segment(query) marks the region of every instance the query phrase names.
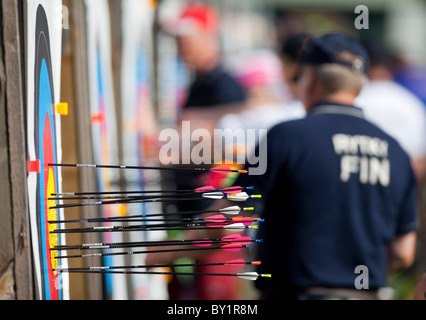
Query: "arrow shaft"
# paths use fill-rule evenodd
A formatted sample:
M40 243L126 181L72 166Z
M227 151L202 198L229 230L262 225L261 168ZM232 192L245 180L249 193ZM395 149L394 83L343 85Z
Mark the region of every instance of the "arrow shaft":
M248 241L253 239L249 237L243 237L239 234L235 234L219 238L214 238L192 239L168 240L149 241L127 242L101 243L95 243L72 245L58 245L50 250L72 250L76 249L80 250L85 249L90 246L104 246L126 244L134 245L143 244L148 245L159 244L172 245L176 244L179 245L198 244L210 242L210 243L215 242L223 243L240 242ZM257 242L262 242L262 240L254 240Z
M171 194L163 195L153 195L149 196L143 195L122 195L114 196L100 195L86 196L64 197L52 197L47 199L50 200L57 200L55 201L64 200L86 200L101 199L99 200L106 199L111 199L122 200L120 199L129 200L133 199L140 200L157 199L170 197L191 196L195 196L200 193L192 192L182 192L180 193Z
M52 163L48 166L59 167L65 167L88 168L112 169L127 169L134 170L132 169L141 170L153 170L176 171L214 171L221 172L246 173L246 170L232 170L226 167L212 168L197 168L193 167L189 168L177 167L169 167L147 166L137 166L115 165L88 164L62 164Z
M51 163L53 164L49 164L49 166L58 167L68 167L85 168L89 168L112 169L129 169L134 170L132 169L139 170L160 170L191 171L209 171L209 169L203 168L185 168L169 167L147 166L136 166L116 165L112 165L90 164L63 164Z
M201 245L204 244L210 246L213 244L238 243L260 242L257 240L247 239L245 240L193 240L167 241L155 243L156 242L133 242L111 243L86 244L71 246L58 246L50 249L51 251L78 250L86 250L109 249L125 248L136 247L149 247L172 246Z
M132 231L157 231L192 230L207 230L222 229L226 229L225 227L213 227L201 226L199 227L159 227L151 228L153 227L148 228L134 229L125 230L119 229L107 229L85 230L81 230L77 229L75 230L71 229L65 230L54 230L49 233L73 233L96 232L109 232ZM253 226L241 226L239 227L232 227L226 228L229 230L240 230L257 227L258 226L251 227Z
M194 190L188 190L190 189L186 190L149 190L127 191L117 191L95 192L81 192L59 193L52 193L53 196L80 196L105 195L111 195L132 194L143 194L164 193L185 193L194 192Z
M123 271L103 270L71 270L66 272L75 273L89 273L118 274L123 274L156 275L176 275L197 276L226 276L239 277L242 275L235 273L212 273L190 272L166 272L144 271Z
M141 199L137 197L132 197L134 198L127 199L104 201L91 202L71 204L62 204L50 207L48 208L51 209L58 209L75 207L92 206L107 205L111 204L128 203L136 203L159 202L181 201L210 200L207 198L200 197L186 198L181 198L159 199L149 199L141 200Z
M51 220L47 222L52 224L63 223L76 223L99 222L108 222L120 219L124 219L128 218L130 220L134 218L152 217L161 216L189 215L194 215L208 213L222 213L227 214L227 212L238 212L242 210L251 210L254 208L241 208L237 207L232 210L227 210L227 208L216 210L202 210L196 211L176 212L166 213L144 214L138 215L122 216L118 216L99 218L80 219L68 220Z
M97 222L156 222L198 222L196 221L203 222L216 221L218 222L223 221L227 221L231 222L236 220L238 218L224 218L226 217L221 218L217 217L197 218L156 218L152 219L140 218L117 217L113 219L109 218L80 219L76 220L66 220L48 221L48 223L53 224L61 223L78 222L82 223ZM255 219L257 218L252 218Z
M56 193L52 193L52 196L85 196L106 195L139 194L167 193L199 193L202 191L196 191L203 188L198 188L198 189L164 190L149 190L127 191L120 191L88 192L72 192ZM208 192L218 192L216 191L230 192L234 190L252 190L254 187L240 187L236 186L232 187L217 189L213 188L208 190Z
M83 223L106 222L147 222L145 223L154 222L184 222L188 223L195 222L204 222L208 223L211 222L215 222L219 223L222 222L227 223L231 223L239 221L248 222L259 221L261 218L252 218L248 217L232 218L217 219L213 218L205 219L207 218L192 218L160 219L162 218L157 219L135 218L122 217L118 217L113 219L107 218L82 219L76 220L68 220L48 221L49 224L68 223Z
M208 223L209 221L199 218L201 219L193 219L189 218L185 219L146 219L142 218L138 219L128 219L124 217L125 218L119 218L111 220L105 220L89 221L85 221L86 223L95 222L148 222L173 222L171 221L180 222L190 223L193 222L204 222ZM224 221L225 222L233 223L232 222L234 221L231 219L223 219L225 220L217 221L217 223ZM59 222L48 222L54 224ZM71 221L66 221L69 222ZM216 221L211 221L214 222Z
M104 270L128 269L149 268L168 268L191 267L215 266L223 266L240 267L245 265L249 265L258 264L258 261L250 262L242 261L237 263L239 265L235 265L229 262L207 263L196 263L176 264L144 265L122 266L111 266L93 267L71 268L62 269L58 268L60 272L61 271L71 272L76 271Z
M130 255L140 254L153 253L179 252L186 251L190 251L213 250L217 250L224 249L221 247L204 247L202 248L187 248L179 249L157 250L147 250L141 251L119 252L110 252L96 253L88 254L72 255L60 256L56 256L55 259L61 259L68 258L66 259L77 258L83 258L92 257L107 256ZM246 247L248 246L242 245L244 246L240 246L240 248Z
M120 232L124 231L152 229L156 228L165 227L199 227L204 226L209 227L210 223L213 226L218 226L224 223L230 224L234 221L216 222L210 221L203 221L201 222L192 222L176 223L167 223L146 225L128 226L130 225L124 226L116 226L94 227L79 228L67 229L59 229L51 231L51 233L73 233L96 232Z

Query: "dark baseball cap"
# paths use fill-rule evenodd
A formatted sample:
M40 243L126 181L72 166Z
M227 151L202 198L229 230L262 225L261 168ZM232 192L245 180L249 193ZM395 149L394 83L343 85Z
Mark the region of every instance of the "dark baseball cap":
M351 37L342 33L335 32L337 33L331 33L315 38L310 38L302 52L300 60L302 64L321 65L331 63L343 65L348 67L357 72L366 73L369 67L369 60L368 53L360 43Z

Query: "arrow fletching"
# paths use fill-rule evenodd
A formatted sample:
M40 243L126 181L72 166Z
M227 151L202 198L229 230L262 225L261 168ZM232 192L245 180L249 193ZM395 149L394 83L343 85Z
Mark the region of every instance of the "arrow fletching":
M253 246L251 245L243 245L240 243L233 243L229 244L221 246L221 249L225 251L233 252L237 252L241 250L241 248L248 248Z
M221 212L228 215L236 215L240 213L241 209L239 206L233 206L225 208L219 210L219 212Z
M202 197L212 199L216 199L216 200L224 198L223 197L223 193L221 192L207 192L209 193L204 193L203 192Z
M194 190L194 192L198 193L202 193L212 191L217 189L212 186L203 186L205 187L200 187Z
M215 227L219 227L222 226L222 227L227 225L227 223L225 223L226 219L223 215L216 215L205 218L206 223L207 222L211 222L213 224L207 224L207 226Z
M246 262L242 259L237 259L235 260L231 260L225 263L225 266L236 267L242 267L246 265Z
M235 223L223 227L224 229L233 230L242 230L248 228L258 229L258 226L247 226L242 223Z
M247 226L252 224L252 223L256 221L261 222L265 221L264 220L260 218L245 217L240 216L232 218L232 221L235 223L242 223Z
M212 245L212 241L210 240L200 240L198 241L194 241L193 245L195 246L202 247L208 247Z
M225 236L221 239L224 241L232 241L241 239L243 237L239 234L235 234L231 235Z
M250 280L252 281L256 280L260 277L266 277L271 278L271 274L259 274L256 272L246 272L242 273L238 273L237 276L241 278L246 280Z
M261 198L261 195L249 195L245 192L241 192L239 193L231 194L227 194L227 198L232 201L245 201L249 198Z

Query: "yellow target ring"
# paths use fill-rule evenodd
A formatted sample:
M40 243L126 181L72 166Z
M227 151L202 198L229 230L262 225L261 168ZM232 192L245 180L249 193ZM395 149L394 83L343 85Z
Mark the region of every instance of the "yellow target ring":
M48 180L47 187L47 199L51 198L53 193L56 193L55 188L54 172L53 172L52 168L49 168ZM57 224L48 224L49 234L49 244L50 248L57 246L59 242L59 235L50 232L53 231L57 228ZM52 269L56 276L56 269L58 265L58 259L55 258L58 256L58 251L54 250L50 250ZM48 209L48 220L50 221L54 220L58 220L57 209ZM56 206L56 200L47 200L48 208Z

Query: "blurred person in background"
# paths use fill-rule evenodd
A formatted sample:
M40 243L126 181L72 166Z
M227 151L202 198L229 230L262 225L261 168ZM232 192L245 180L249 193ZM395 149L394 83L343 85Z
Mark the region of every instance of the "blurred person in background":
M262 216L266 221L260 225L258 236L263 242L258 251L257 258L263 263L256 269L260 273L272 273L272 279L260 278L255 282L262 299L379 299L379 289L387 286L387 273L412 266L415 256L417 222L416 211L416 183L409 157L396 140L365 119L362 110L354 106L355 99L363 87L368 67L368 56L362 45L342 33L332 33L309 40L302 53L300 74L298 78L298 96L304 104L307 114L306 118L285 122L277 125L268 132L266 158L268 169L264 175L240 175L235 185L255 186L256 192L262 194L266 206ZM368 268L368 274L364 274L362 288L357 287L358 267ZM186 231L185 239L198 238L197 231ZM171 257L155 257L149 255L150 262L163 263L162 259ZM230 204L226 199L214 203L219 209Z
M183 121L189 121L191 131L201 128L209 131L212 137L217 122L223 115L240 110L246 101L246 94L244 90L231 73L225 69L222 59L219 36L220 26L220 20L219 13L210 5L198 2L185 2L184 6L177 18L163 23L163 29L170 34L174 35L176 39L178 52L191 76L192 81L188 89L187 97L183 107L181 116L177 123L178 131L184 133L180 130ZM203 174L195 173L189 175L186 171L183 175L177 172L175 180L179 189L194 189L203 184ZM206 201L199 202L187 202L178 204L180 211L202 210L205 206ZM191 164L190 154L181 154L180 164L186 163ZM180 136L182 141L193 143L190 136Z
M248 129L254 129L258 134L255 141L245 141L254 145L245 145L242 152L249 153L253 152L258 142L264 138L259 129L264 129L268 130L278 123L288 120L298 119L305 115L305 111L301 103L294 103L294 96L288 89L279 57L272 50L264 49L257 49L246 53L238 57L233 69L237 80L247 92L247 100L241 112L237 113L230 113L222 117L217 124L217 128L234 130L241 129L246 133ZM225 141L232 141L232 138Z
M390 49L376 41L365 46L369 54L371 63L369 74L369 81L364 87L356 101L356 105L362 108L368 120L376 124L383 130L396 139L410 156L413 168L419 185L422 185L426 177L426 112L422 101L412 93L394 80L393 70L397 60L397 58Z
M379 41L370 41L365 45L371 59L371 67L368 75L370 80L364 87L355 104L362 108L368 120L374 123L398 141L402 147L409 155L418 185L417 204L420 212L424 212L424 197L421 191L424 187L426 175L426 113L424 104L417 96L400 84L395 81L395 74L401 64L401 59L389 48ZM424 247L424 236L425 229L424 217L422 213L419 217L418 244L418 253L416 262L411 273L417 274L414 270L422 267L425 258Z
M224 114L238 111L246 101L246 94L244 90L231 73L224 67L219 39L220 25L219 13L210 5L195 1L185 3L182 10L176 19L165 23L163 27L165 31L174 36L176 40L178 53L188 71L191 82L187 91L187 95L177 127L178 132L182 132L181 140L190 143L193 130L200 129L209 130L211 138L217 122ZM238 292L237 280L230 277L217 278L196 277L192 287L192 299L210 299L225 300L236 299ZM205 185L211 177L203 173L175 171L172 178L177 189L193 189ZM203 199L198 201L179 201L175 203L178 212L187 212L207 209L209 201ZM222 251L212 254L197 263L205 263L229 260L236 257L234 253ZM189 136L185 136L181 126L183 121L189 121L190 129ZM183 163L191 165L190 154L182 154L179 156L188 158L180 160L181 168ZM214 272L218 267L204 267L204 269L197 268L196 272ZM178 300L180 296L179 289L173 289L175 293L171 295ZM204 166L211 167L210 163Z
M306 113L303 104L297 99L296 83L300 65L299 60L301 52L309 37L307 33L298 33L289 37L280 44L278 54L270 49L255 49L233 58L237 61L230 64L237 80L247 92L247 100L242 110L238 113L230 113L221 118L217 124L218 128L232 130L231 135L238 129L244 130L253 129L257 130L262 129L268 130L278 123L304 117ZM250 141L253 145L236 146L235 153L241 152L247 155L253 152L255 147L264 137L265 131L258 131L255 141Z
M297 81L300 74L300 56L303 49L306 45L310 37L310 35L306 33L296 33L283 40L280 50L280 56L282 63L286 81L287 86L296 103L300 103L297 98Z
M198 2L187 2L177 19L164 24L164 29L176 38L178 53L182 59L192 79L183 108L182 120L191 120L201 128L214 128L214 122L222 115L240 107L246 100L245 91L238 83L230 72L226 70L222 62L222 58L219 35L220 29L220 19L219 14L212 6Z

